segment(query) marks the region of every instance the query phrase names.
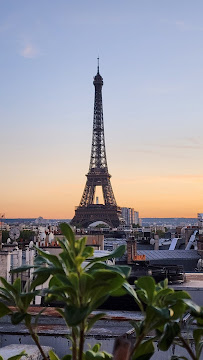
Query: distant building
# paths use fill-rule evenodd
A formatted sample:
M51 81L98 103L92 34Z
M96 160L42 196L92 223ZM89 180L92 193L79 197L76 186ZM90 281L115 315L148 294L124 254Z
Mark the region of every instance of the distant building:
M134 224L136 225L140 225L139 212L138 211L134 211Z
M135 211L134 208L122 207L121 209L122 213L122 217L125 221L125 224L128 226L132 226L130 225L137 224L135 225L139 224L139 212Z
M132 208L123 207L121 208L122 214L122 216L124 220L126 225L129 226L131 226L134 222L134 209Z
M198 227L202 229L203 229L203 213L199 213L197 214L198 222Z

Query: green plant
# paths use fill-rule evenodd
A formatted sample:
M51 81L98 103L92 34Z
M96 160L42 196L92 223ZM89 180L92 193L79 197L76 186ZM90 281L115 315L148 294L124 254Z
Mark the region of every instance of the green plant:
M106 260L124 255L125 247L121 246L107 256L97 258L93 258L94 249L91 247L86 247L86 237L76 240L74 234L69 226L65 223L61 225L61 230L64 235L64 239L59 241L62 251L59 256L51 255L41 249L37 249L39 256L35 259L34 272L34 279L29 286L29 293L21 292L20 278L16 280L13 285L7 283L5 279L1 278L4 288L0 288L1 297L9 303L16 306L16 311L14 312L4 304L1 310L0 316L10 313L12 323L15 324L24 321L33 339L43 355L44 359L46 358L40 345L36 331L36 326L33 327L31 320L31 315L28 308L35 295L39 294L39 290L35 290L36 287L42 284L49 279L49 287L44 292L47 301L58 300L64 302L64 309L56 308L64 319L67 325L71 330L70 338L72 342L72 360L81 360L84 356L84 346L85 334L89 331L96 321L102 317L105 313L98 313L90 318L89 315L111 295L118 296L123 293L122 286L128 288L128 284L126 280L130 272L129 266L110 266L105 263ZM19 273L28 270L31 266L23 266L13 271Z
M159 349L165 351L175 342L186 349L191 359L196 360L200 359L203 344L202 340L203 332L203 310L191 301L190 296L184 291L177 292L169 288L166 280L157 284L152 277L143 277L135 282L135 289L126 281L131 269L127 266L109 266L105 260L122 256L125 250L123 245L108 255L100 258L93 258L93 247L86 247L86 241L85 237L76 240L71 228L66 224L61 224L61 230L64 236L64 240L58 240L62 250L58 257L38 249L38 254L34 266L34 278L26 288L28 292L21 288L21 282L18 278L12 286L5 279L0 278L3 285L0 289L1 304L0 309L0 317L9 314L14 325L24 321L33 339L40 350L44 360L48 360L39 342L37 331L37 325L40 312L33 322L29 307L35 296L41 294L49 302L55 300L63 302L64 308L57 308L70 330L70 338L72 342L72 355L66 355L62 360L88 360L111 359L112 355L100 350L99 343L84 353L84 346L85 336L91 328L105 313L99 313L90 317L90 314L110 296L120 296L127 293L131 295L140 308L143 315L143 321L132 323L136 333L136 338L131 350L131 356L133 360L149 360L154 353L154 342L158 343ZM186 312L190 314L191 321L195 322L193 333L195 348L191 347L189 342L183 336L181 330L181 323ZM23 266L13 271L17 273L27 271L32 266ZM35 289L49 280L49 287L42 291ZM52 350L49 354L50 360L58 360L57 356ZM174 356L170 359L176 360L180 358L185 359L187 358ZM15 305L14 311L9 305Z
M125 250L123 245L109 255L99 258L92 258L94 251L92 247L86 247L86 237L76 240L71 228L66 224L61 224L61 230L65 237L64 239L59 241L62 251L58 257L48 254L38 248L39 257L35 260L39 266L35 271L36 278L33 287L42 283L50 277L49 286L46 297L47 300L59 300L64 302L64 309L57 309L66 322L67 326L71 329L72 353L73 360L77 359L82 360L84 347L85 334L89 331L96 321L100 319L104 314L100 313L89 319L89 315L111 295L120 295L122 292L122 287L128 276L131 269L127 266L109 266L103 261L116 257L121 257ZM47 267L41 267L42 262ZM85 260L87 262L84 267Z
M27 293L23 290L21 286L21 279L18 277L12 285L7 282L4 278L0 277L0 280L4 287L0 287L0 297L4 302L1 301L0 312L0 318L6 315L10 315L12 324L16 325L23 321L29 332L32 338L38 347L44 360L48 360L39 342L38 336L36 330L37 324L40 314L36 318L34 324L32 322L32 316L29 312L29 307L36 295L39 295L40 291L36 290L33 291L30 285ZM8 305L16 307L13 309Z
M191 359L196 360L200 359L203 343L202 339L203 333L203 309L192 302L188 293L184 291L175 291L168 287L168 283L167 279L157 284L152 277L143 277L135 282L136 292L138 297L145 307L145 309L141 308L145 318L141 321L132 323L136 333L136 340L131 352L132 358L134 360L149 360L155 351L154 344L155 340L158 344L158 348L163 351L167 351L172 344L175 343L186 349ZM190 314L191 320L195 324L195 328L193 331L193 336L195 344L195 349L192 348L189 341L182 336L181 324L186 313ZM171 359L188 359L185 357L173 356ZM146 340L146 336L150 334L150 339Z

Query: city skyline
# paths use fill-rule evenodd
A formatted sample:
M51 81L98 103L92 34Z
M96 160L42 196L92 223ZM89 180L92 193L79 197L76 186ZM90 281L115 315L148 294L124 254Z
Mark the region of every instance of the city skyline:
M203 147L202 96L203 76L202 1L196 1L194 6L190 1L151 2L117 1L99 3L91 0L74 2L62 0L57 4L48 0L31 2L20 0L17 5L10 1L0 3L1 88L0 105L1 124L0 129L1 176L0 187L0 210L9 218L17 217L72 218L79 203L86 179L90 157L92 134L94 91L93 78L96 74L98 53L100 57L100 72L104 80L103 99L105 138L109 172L112 176L111 182L118 205L124 207L132 207L140 213L140 217L194 217L203 211L203 172L201 166Z

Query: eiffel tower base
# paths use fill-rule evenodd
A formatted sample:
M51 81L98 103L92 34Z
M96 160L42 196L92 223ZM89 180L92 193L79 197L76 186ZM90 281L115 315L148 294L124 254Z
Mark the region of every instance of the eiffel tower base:
M101 221L106 223L111 227L118 227L120 223L121 213L121 208L117 206L106 205L98 204L91 204L93 205L83 206L78 206L76 210L75 211L75 215L70 224L76 226L78 226L86 228L92 223L97 221Z

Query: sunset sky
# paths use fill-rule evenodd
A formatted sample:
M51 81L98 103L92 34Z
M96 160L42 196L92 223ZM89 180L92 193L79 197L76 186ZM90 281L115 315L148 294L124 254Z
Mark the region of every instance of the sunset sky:
M196 217L197 212L203 212L203 14L203 0L121 0L30 0L0 0L0 147L0 212L5 213L7 218L18 217L73 218L75 206L79 204L86 180L90 158L92 134L94 92L93 77L96 73L98 53L100 57L100 72L104 79L103 94L104 122L107 158L113 189L118 205L132 207L139 212L141 217Z

